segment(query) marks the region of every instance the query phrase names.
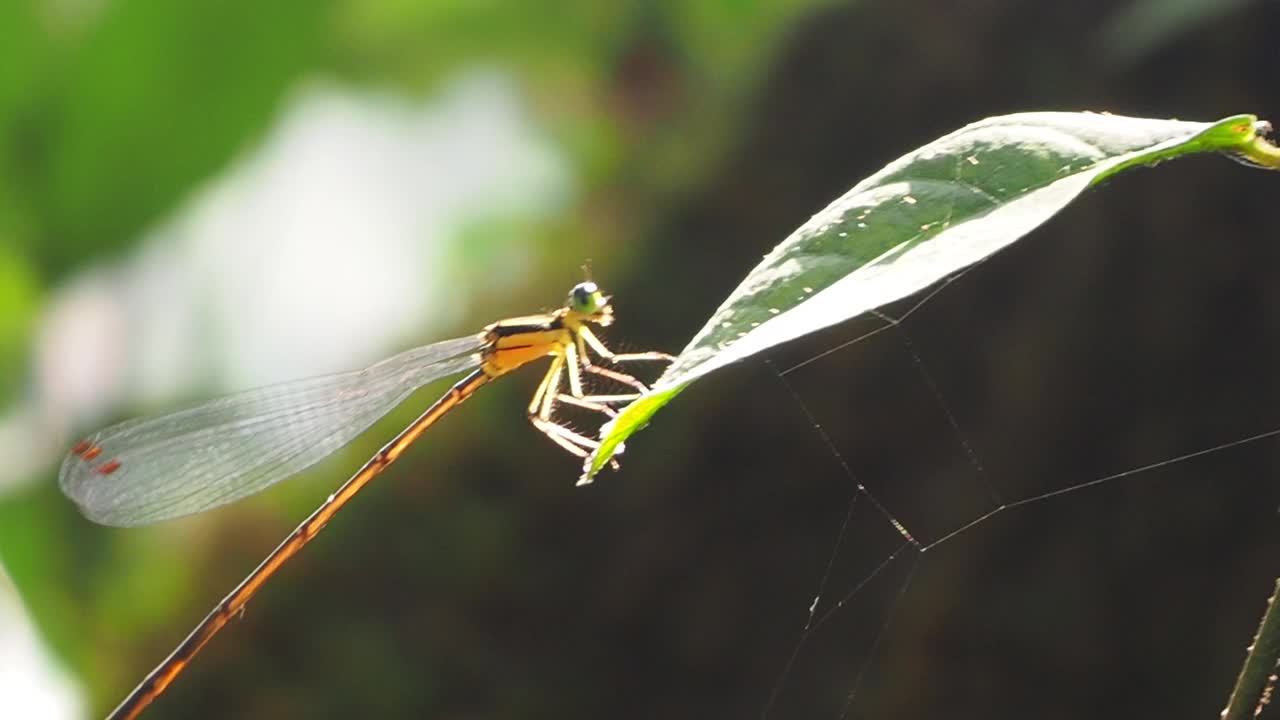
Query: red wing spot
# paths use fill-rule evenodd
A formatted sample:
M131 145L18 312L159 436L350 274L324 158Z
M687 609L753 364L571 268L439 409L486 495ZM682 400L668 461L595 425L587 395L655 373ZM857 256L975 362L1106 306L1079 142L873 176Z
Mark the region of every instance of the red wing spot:
M88 461L92 460L101 454L102 450L101 446L92 445L83 452L81 454L84 460Z
M95 469L95 472L102 475L108 475L114 472L120 468L121 462L117 459L113 459L102 464Z
M81 456L93 447L94 447L88 440L81 440L70 450L73 455Z

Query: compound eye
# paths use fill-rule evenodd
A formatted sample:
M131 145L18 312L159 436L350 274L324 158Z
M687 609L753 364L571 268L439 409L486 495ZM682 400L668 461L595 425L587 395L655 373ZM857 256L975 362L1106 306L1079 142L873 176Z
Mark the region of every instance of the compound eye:
M576 310L587 313L596 312L601 302L599 287L593 282L587 281L574 286L570 294L570 304Z

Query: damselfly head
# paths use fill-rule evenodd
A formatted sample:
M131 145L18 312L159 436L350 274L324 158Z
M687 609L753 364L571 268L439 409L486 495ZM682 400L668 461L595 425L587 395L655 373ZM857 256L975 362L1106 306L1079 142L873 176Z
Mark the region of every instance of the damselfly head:
M582 315L587 319L602 325L607 325L612 322L612 309L610 305L610 296L606 296L593 281L585 281L574 286L569 294L568 303L569 310Z

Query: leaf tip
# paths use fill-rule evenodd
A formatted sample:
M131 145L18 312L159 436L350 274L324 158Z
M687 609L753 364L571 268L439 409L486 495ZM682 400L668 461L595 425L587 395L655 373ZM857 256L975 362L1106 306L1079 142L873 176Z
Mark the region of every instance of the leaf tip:
M1227 150L1230 157L1245 165L1271 170L1280 170L1280 149L1267 138L1272 130L1272 124L1264 120L1258 120L1254 115L1243 115L1228 119L1225 129L1236 137L1235 146Z
M636 432L646 426L653 415L683 389L684 385L678 385L671 388L653 390L637 399L621 410L617 416L602 426L600 432L600 445L584 459L583 470L576 483L577 486L591 484L596 476L605 466L616 465L616 457L625 451L625 441Z

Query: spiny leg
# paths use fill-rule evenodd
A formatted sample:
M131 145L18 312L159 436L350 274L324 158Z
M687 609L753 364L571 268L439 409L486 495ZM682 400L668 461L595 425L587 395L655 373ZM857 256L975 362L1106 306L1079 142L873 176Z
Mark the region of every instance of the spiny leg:
M581 355L578 345L582 342L578 340L574 343L564 345L564 358L569 380L569 394L579 398L585 397L580 370L580 362L584 362L585 356Z
M564 362L563 354L558 353L553 356L552 362L534 394L527 409L527 414L531 419L541 413L546 398L557 394L560 381L560 375L563 370ZM556 389L551 391L553 384Z
M584 450L547 429L551 424L548 419L553 408L553 400L558 394L565 363L565 357L561 352L554 355L551 365L534 394L527 409L527 416L534 427L565 449L580 457L584 456Z
M554 439L559 438L578 445L582 456L599 446L598 442L566 427L553 419L557 399L563 395L559 390L562 370L567 372L571 395L576 403L597 404L585 399L578 367L579 360L576 349L573 344L567 344L553 365L556 374L551 379L536 418L535 426Z
M589 455L591 450L599 447L599 442L574 431L548 418L532 415L529 421L541 432L562 448L578 457L585 458ZM620 466L615 458L611 458L610 465L612 469L617 470Z
M564 395L559 391L566 368L573 368L577 361L572 346L568 346L565 351L554 356L552 363L534 395L526 412L532 425L558 445L578 457L586 457L599 443L555 422L552 418L557 399ZM571 391L576 384L581 391L580 378L575 382L575 370L569 369ZM574 399L592 405L596 405L589 400Z
M632 375L600 366L591 362L588 347L603 360L613 363L620 363L636 361L673 361L674 357L662 352L612 353L588 328L582 327L578 333L576 339L577 351L581 358L582 369L636 389L641 394L648 392L648 387Z
M639 395L648 391L648 387L643 383L634 377L628 374L608 369L591 363L583 354L584 359L582 367L584 371L608 378L618 383L626 385L635 389Z
M601 413L610 418L616 417L617 411L605 403L598 400L595 396L591 396L579 398L567 393L561 392L556 397L556 403L571 405L587 410ZM614 396L602 396L609 400L613 400ZM633 396L623 396L626 397L635 397Z
M585 457L593 450L599 446L599 442L574 431L553 419L554 412L559 401L563 401L591 410L601 412L611 417L617 413L583 392L578 367L578 359L575 347L571 344L565 346L562 352L557 354L529 408L529 418L534 427L564 449L579 457ZM566 394L560 391L563 374L567 372L569 377L570 393ZM619 468L618 462L611 460L610 465L615 470Z
M603 359L612 362L655 361L672 362L675 357L663 352L654 351L623 353L615 353L608 349L594 334L590 329L583 327L578 334L579 345L586 344Z
M618 404L632 402L643 396L638 393L616 394L596 394L586 395L580 398L566 393L560 393L557 397L557 402L572 405L593 411L600 412L612 418L618 413L612 406Z
M534 424L538 429L559 445L579 457L586 457L590 451L598 447L599 443L552 421L546 421L539 419L534 419Z
M565 366L565 355L558 352L554 357L552 363L534 395L527 410L528 418L535 428L544 434L561 447L579 457L586 457L588 451L572 442L556 431L560 427L549 419L554 407L554 399L561 394L559 390Z
M617 412L608 403L629 401L639 396L638 394L616 395L587 395L583 389L580 374L580 368L592 372L601 369L589 364L585 350L585 346L581 347L582 342L579 338L574 344L565 347L565 367L569 376L570 391L566 393L558 393L555 398L556 402L572 405L588 410L601 413L611 418L616 416ZM634 379L619 373L607 372L609 376L618 375L622 377L614 378L622 382ZM546 417L550 418L549 412Z

